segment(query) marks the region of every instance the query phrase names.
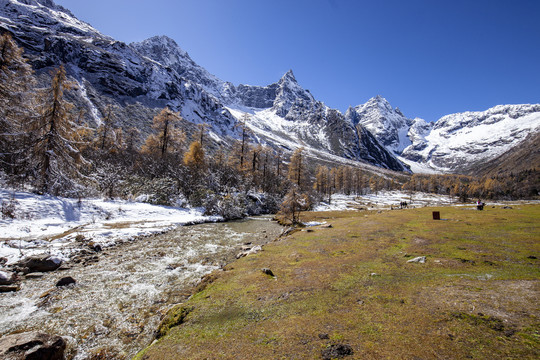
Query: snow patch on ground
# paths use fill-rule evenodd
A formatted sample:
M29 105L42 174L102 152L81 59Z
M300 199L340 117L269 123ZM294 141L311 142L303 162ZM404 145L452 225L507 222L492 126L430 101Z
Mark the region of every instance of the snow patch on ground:
M401 202L407 202L408 207L441 206L453 204L455 200L448 196L442 195L423 193L411 193L399 191L381 191L377 193L355 196L357 195L350 195L338 194L332 195L330 202L324 201L314 208L314 211L329 211L352 210L364 209L369 210L374 210L388 208L399 208Z
M138 237L163 232L184 224L220 221L220 217L203 215L205 209L197 208L182 208L153 205L139 202L120 200L87 199L79 200L0 189L0 202L5 205L13 203L15 210L15 219L4 217L0 219L0 257L6 257L10 264L25 256L47 253L66 259L85 243L91 241L104 247L109 246Z

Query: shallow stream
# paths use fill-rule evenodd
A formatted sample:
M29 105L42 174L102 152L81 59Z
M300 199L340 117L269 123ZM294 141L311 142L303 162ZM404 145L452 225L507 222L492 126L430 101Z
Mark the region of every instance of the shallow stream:
M62 336L68 341L67 358L84 359L111 356L120 359L129 359L151 342L160 320L172 304L185 301L190 294L190 289L206 274L232 261L244 243L263 244L277 238L282 231L281 227L267 217L258 217L236 222L204 224L180 227L173 231L129 242L86 257L84 263L68 263L68 269L45 274L41 277L24 279L18 292L0 294L0 335L16 332L39 331ZM75 285L56 287L56 281L69 275L77 281Z

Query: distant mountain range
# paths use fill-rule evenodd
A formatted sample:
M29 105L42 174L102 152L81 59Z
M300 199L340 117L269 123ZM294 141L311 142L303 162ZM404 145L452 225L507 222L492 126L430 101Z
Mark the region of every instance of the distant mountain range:
M516 152L524 144L537 149L540 126L540 105L500 105L483 112L470 112L448 115L433 123L408 118L378 95L364 104L349 108L344 114L327 106L298 84L292 71L287 72L280 80L267 86L236 85L219 79L197 64L171 39L165 36L157 36L138 43L126 44L104 35L90 25L77 19L71 12L49 0L0 0L0 31L9 31L22 47L42 81L47 81L49 68L64 64L69 74L80 85L72 100L79 107L86 110L86 121L97 126L103 117L107 104L117 104L115 115L118 127L136 126L144 133L149 133L152 117L165 106L181 112L187 129L198 123L210 124L209 135L215 145L227 145L236 137L235 124L249 114L247 125L251 131L252 140L287 152L301 146L313 157L322 161L344 163L381 170L428 172L471 172L475 167L500 158L507 152Z

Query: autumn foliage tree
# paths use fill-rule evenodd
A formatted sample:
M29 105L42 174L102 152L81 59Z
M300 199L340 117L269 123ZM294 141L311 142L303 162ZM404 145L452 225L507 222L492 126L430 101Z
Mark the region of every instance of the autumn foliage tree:
M288 169L288 179L297 186L301 189L305 189L310 179L307 176L307 170L304 157L304 148L297 148L293 153L291 157Z
M148 154L154 155L162 159L163 159L170 153L181 153L185 140L185 133L179 129L178 125L182 118L179 114L172 111L167 107L154 117L152 127L155 133L148 136L142 148L142 151Z
M72 88L73 84L67 80L65 68L61 66L54 71L50 88L43 90L39 106L40 116L31 123L31 137L32 153L38 189L44 193L58 194L76 186L75 179L82 178L81 167L90 164L82 157L79 147L81 143L81 127L73 121L71 112L73 105L64 99L64 92Z
M300 221L300 214L301 212L309 209L310 205L310 200L308 195L301 192L297 186L292 186L285 196L281 205L280 212L282 214L294 225L298 224Z

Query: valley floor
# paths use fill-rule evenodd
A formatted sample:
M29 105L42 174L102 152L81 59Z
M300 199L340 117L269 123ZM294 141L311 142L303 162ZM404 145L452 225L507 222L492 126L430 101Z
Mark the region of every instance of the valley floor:
M95 199L74 199L50 196L42 196L27 192L0 189L0 203L3 207L13 205L13 218L0 215L0 258L7 258L7 264L15 263L23 257L47 253L66 260L82 248L86 247L90 241L103 247L113 246L119 243L139 237L165 232L179 226L189 223L213 222L223 220L218 216L205 216L203 208L193 208L158 206L138 201ZM338 194L332 195L330 202L324 201L315 207L315 211L356 210L360 209L375 210L398 208L401 202L407 202L409 207L441 206L455 204L456 199L441 195L395 191L381 191L377 193L359 196ZM474 204L458 204L473 208Z
M316 225L304 228L265 246L264 251L241 259L206 278L198 293L169 312L160 329L161 339L140 353L135 359L330 359L334 358L367 359L536 359L540 357L540 208L538 204L503 206L491 204L482 212L471 206L420 207L404 210L303 212L301 220ZM432 220L432 211L439 211L443 220Z

